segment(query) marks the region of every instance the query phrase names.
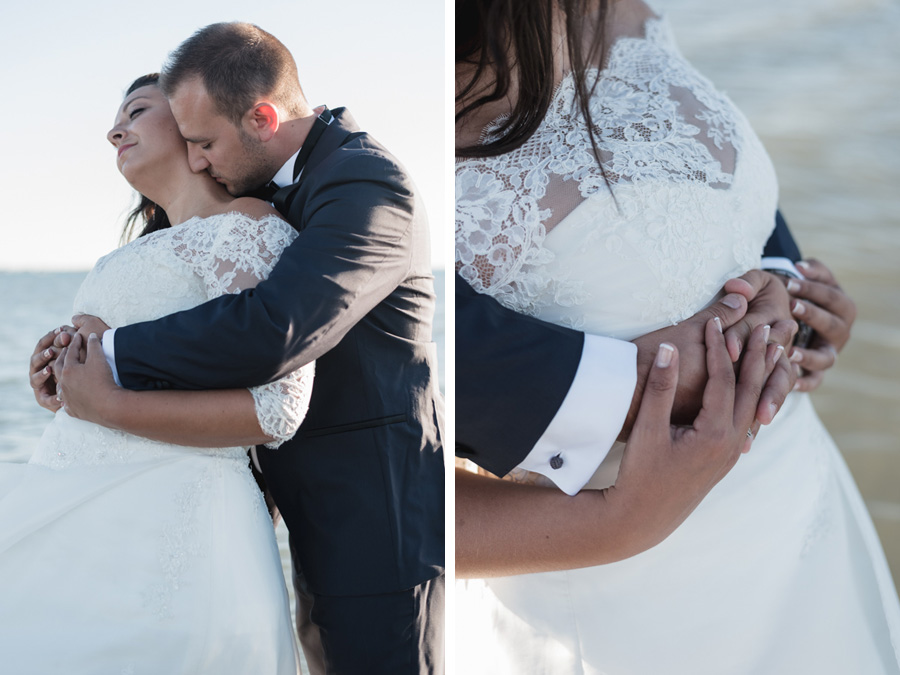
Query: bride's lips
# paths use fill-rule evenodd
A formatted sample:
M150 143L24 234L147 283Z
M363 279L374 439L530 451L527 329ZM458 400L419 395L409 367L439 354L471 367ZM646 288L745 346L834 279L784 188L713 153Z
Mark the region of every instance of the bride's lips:
M126 150L131 147L132 147L137 144L135 143L130 143L132 144L128 144L120 146L118 150L117 156L120 157L124 152Z

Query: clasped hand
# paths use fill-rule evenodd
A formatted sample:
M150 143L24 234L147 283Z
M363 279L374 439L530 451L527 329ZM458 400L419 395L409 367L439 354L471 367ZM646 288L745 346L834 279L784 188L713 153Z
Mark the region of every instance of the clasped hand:
M681 353L678 390L673 409L672 421L677 424L689 424L699 411L707 377L703 336L705 323L712 317L719 317L725 329L726 345L736 369L752 330L761 325L771 326L768 341L776 346L774 367L764 384L751 431L755 434L760 424L772 422L790 390L812 391L822 382L824 371L834 365L837 354L847 341L856 312L854 303L840 288L828 268L817 260L798 263L807 280L784 282L775 276L760 270L752 270L738 279L729 280L724 287L725 296L718 302L676 326L664 328L634 340L638 348L638 381L631 408L619 439L626 440L634 423L647 377L659 344L665 341L677 346ZM803 320L815 330L815 336L808 348L794 348L791 343L798 327L794 318Z
M62 326L44 335L38 342L30 361L30 382L39 405L54 413L64 406L70 416L93 421L99 421L103 407L118 390L102 350L100 337L109 327L99 318L88 315L76 315L73 319L74 326Z

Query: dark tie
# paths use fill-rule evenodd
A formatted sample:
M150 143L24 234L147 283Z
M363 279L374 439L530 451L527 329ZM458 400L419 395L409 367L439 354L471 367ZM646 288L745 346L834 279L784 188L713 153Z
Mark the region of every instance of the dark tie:
M272 202L274 194L280 189L278 185L270 181L270 182L262 186L252 192L248 195L268 202Z

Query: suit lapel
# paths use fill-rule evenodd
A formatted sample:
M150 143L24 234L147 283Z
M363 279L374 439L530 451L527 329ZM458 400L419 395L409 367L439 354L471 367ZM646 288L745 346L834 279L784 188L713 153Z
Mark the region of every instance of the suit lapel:
M343 106L330 111L334 117L332 123L325 128L319 137L314 140L312 146L304 144L304 148L308 148L308 153L301 153L306 155L306 161L299 179L295 182L278 190L272 198L272 203L281 214L287 217L290 206L305 178L309 176L322 161L343 144L350 135L359 130L353 117Z

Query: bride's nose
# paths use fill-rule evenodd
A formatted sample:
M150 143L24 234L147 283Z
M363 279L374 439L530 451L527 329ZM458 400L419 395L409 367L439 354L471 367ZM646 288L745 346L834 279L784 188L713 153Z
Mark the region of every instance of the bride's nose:
M107 139L113 146L118 147L119 144L124 136L124 131L117 125L107 133Z

